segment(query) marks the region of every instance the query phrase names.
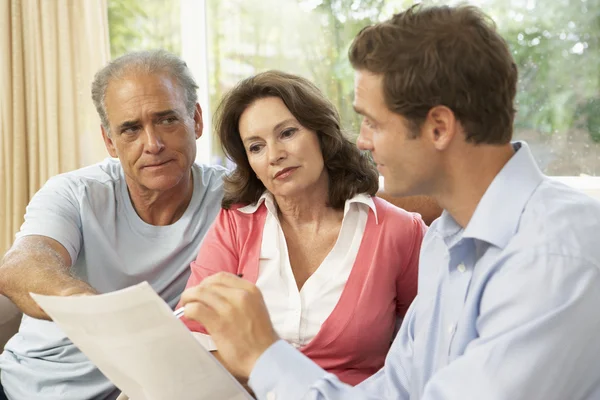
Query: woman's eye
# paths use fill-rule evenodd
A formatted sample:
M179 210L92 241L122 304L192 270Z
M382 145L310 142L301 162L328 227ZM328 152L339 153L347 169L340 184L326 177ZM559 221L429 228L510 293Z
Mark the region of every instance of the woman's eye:
M260 146L258 145L253 145L249 147L249 152L251 153L255 153L259 151L260 151Z
M297 130L296 128L289 128L291 129L284 130L281 134L281 135L283 138L287 138L293 136L294 134Z

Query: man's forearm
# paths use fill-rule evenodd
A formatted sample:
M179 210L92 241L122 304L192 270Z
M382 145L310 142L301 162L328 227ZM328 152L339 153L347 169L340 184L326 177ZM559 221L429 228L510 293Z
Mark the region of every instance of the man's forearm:
M36 237L25 237L13 246L5 256L0 267L0 293L8 297L24 313L35 318L50 319L46 313L38 306L28 293L32 292L40 294L64 296L82 294L92 294L96 291L88 284L78 279L70 274L70 259L67 252L56 247L61 245L51 239Z

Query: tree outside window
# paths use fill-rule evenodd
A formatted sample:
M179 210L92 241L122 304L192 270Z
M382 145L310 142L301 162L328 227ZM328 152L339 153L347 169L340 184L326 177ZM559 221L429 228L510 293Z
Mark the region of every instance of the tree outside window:
M530 144L540 166L548 175L600 175L600 0L471 0L472 4L482 7L492 17L511 48L520 71L515 129L515 139L525 140ZM211 105L214 110L226 91L242 78L269 69L278 69L304 76L316 83L338 108L348 134L356 135L360 121L352 109L353 89L353 72L347 58L347 51L354 36L365 26L388 18L395 13L412 5L414 1L394 0L206 0L209 45L207 50ZM180 54L179 2L162 0L109 0L109 16L112 56L117 56L129 50L160 47ZM426 4L453 4L459 1L432 1ZM214 154L220 154L219 144L214 140Z

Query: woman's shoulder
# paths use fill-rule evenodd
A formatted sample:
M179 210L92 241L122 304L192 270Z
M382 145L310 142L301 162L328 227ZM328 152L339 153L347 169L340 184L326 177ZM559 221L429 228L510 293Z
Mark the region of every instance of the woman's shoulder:
M249 210L250 206L243 204L234 204L229 207L221 209L214 223L222 229L231 229L231 232L243 236L245 231L248 235L263 225L266 217L266 208L262 205L254 210Z
M391 203L386 200L376 196L372 197L377 211L378 223L387 225L401 223L413 223L422 221L420 214L407 211Z
M262 204L257 206L253 204L236 203L227 208L221 208L220 213L226 215L230 218L235 219L253 219L260 218L264 216L266 212L266 207Z
M371 219L372 223L367 225L367 229L370 233L368 239L379 244L373 248L384 249L382 257L395 257L402 253L409 258L415 248L421 243L427 227L418 213L410 212L394 205L381 198L373 197L377 212L378 221L375 224L375 218ZM405 259L405 256L398 259Z

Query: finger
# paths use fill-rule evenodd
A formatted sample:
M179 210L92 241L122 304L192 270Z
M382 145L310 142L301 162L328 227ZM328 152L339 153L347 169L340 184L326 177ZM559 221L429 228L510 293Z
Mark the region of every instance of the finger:
M264 304L264 300L260 291L253 285L248 289L243 288L226 286L219 283L201 289L202 292L209 291L224 298L233 309L249 310L254 305ZM223 310L224 315L226 310Z
M184 290L180 298L180 302L182 306L184 306L188 303L198 301L199 291L200 293L201 289L199 286L195 286Z
M230 288L219 285L216 285L204 288L199 288L193 300L187 302L185 306L187 310L187 306L196 303L201 303L206 307L211 308L215 314L225 319L229 319L236 311L243 307L243 303L239 301L242 290L235 288Z
M224 316L230 313L233 307L231 294L227 293L227 292L224 288L214 287L202 288L199 293L198 300L208 307L212 308L217 315Z
M219 272L204 279L199 285L200 286L220 285L233 288L237 288L244 289L250 291L256 290L256 286L252 283L234 274L229 273L225 272Z
M228 309L232 307L228 304L228 300L218 292L209 288L207 289L194 291L194 297L188 297L185 305L184 306L184 317L204 323L206 318L219 318Z
M236 292L241 289L223 285L219 283L210 283L203 285L199 285L186 289L182 294L180 300L181 305L184 306L191 302L200 301L205 292L209 291L214 292L221 293L231 293L224 297L228 297L232 295L231 291Z
M197 301L188 302L184 309L184 313L185 317L202 323L209 333L219 331L224 327L229 326L236 321L243 319L243 304L236 304L235 300L239 295L236 289L226 288L227 293L222 293L214 288L211 288L200 291Z
M184 316L186 319L195 321L200 323L206 326L207 321L210 325L212 321L218 319L218 314L210 307L201 302L190 302L185 306L184 311Z

